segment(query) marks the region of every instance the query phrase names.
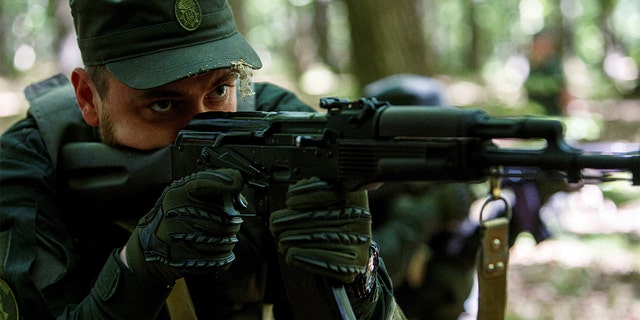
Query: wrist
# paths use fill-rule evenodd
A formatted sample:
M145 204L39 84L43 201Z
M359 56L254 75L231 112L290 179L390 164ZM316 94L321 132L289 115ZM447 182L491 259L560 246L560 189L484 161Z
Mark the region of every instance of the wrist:
M94 285L91 289L91 294L81 303L98 304L97 310L108 310L110 317L122 319L151 319L155 317L161 309L173 287L172 285L162 284L154 282L146 281L140 278L129 269L125 267L121 260L119 251L114 249L106 262Z
M127 262L126 253L126 244L121 250L119 253L119 257L123 264L128 268L129 268L129 266Z
M369 251L369 259L364 274L359 274L353 283L346 285L346 290L352 298L361 299L370 299L375 296L377 273L379 265L379 246L374 242L372 242Z

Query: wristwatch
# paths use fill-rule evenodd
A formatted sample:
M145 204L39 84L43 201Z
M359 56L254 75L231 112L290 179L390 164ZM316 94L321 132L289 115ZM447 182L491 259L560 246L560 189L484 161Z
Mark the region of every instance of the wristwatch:
M346 286L346 289L351 296L360 299L370 298L376 295L372 295L376 288L377 271L379 266L379 247L376 242L372 242L369 251L369 260L364 273L357 276L356 277L354 282Z

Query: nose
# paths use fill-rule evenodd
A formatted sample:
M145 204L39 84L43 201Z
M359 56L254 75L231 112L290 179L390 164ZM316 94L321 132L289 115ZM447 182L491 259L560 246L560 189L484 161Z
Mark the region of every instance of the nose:
M201 101L197 104L195 112L197 113L197 114L206 112L211 111L206 105L203 101Z
M182 116L187 122L194 118L196 115L209 111L203 103L193 102L191 102L188 107L189 108L184 108L183 111Z
M200 98L194 99L191 102L191 107L188 109L191 111L191 115L194 116L198 114L210 111L212 111L210 106L206 103L206 99L204 98L198 97Z

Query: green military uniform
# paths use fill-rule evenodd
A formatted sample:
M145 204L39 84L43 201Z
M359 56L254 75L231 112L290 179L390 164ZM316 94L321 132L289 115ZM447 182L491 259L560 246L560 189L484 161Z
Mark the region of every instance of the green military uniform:
M524 84L529 99L533 102L539 104L543 107L547 115L556 116L564 115L560 100L561 96L565 87L565 81L562 67L562 63L559 58L555 57L541 65L534 65L531 70Z
M549 31L545 30L535 35L533 41L530 54L530 68L528 76L523 84L530 101L541 106L547 115L556 116L560 116L564 114L562 96L566 88L566 81L563 69L563 62L558 50L559 45L557 42L556 35Z
M385 185L381 188L369 193L371 204L371 212L374 217L374 236L386 258L387 267L393 282L396 301L409 319L456 319L464 310L464 302L468 297L473 284L475 253L478 244L474 241L475 226L470 225L468 230L463 230L463 223L468 216L468 210L473 200L473 196L467 184L461 183L436 184L432 183L395 183Z
M26 319L107 318L125 314L130 319L146 319L154 317L146 306L162 305L171 288L159 287L157 283L148 283L137 277L120 262L117 252L127 241L130 233L112 222L114 217L135 213L132 219L138 220L146 211L124 212L74 206L74 199L64 192L62 178L55 166L58 148L65 143L79 141L98 141L94 130L83 122L72 88L66 77L60 75L31 86L26 91L28 97L35 105L30 108L28 117L18 122L1 137L0 180L0 232L2 261L0 277L5 280L17 299L20 315ZM208 319L261 318L263 303L286 305L286 300L277 266L273 260L274 245L268 227L267 217L246 218L238 237L239 241L234 250L236 259L229 270L216 276L187 277L186 281L199 318ZM313 111L310 107L301 102L290 92L271 84L256 84L254 102L244 106L240 99L239 109L245 109L252 105L263 111ZM377 281L380 294L373 315L380 316L392 309L393 301L390 281L382 263ZM118 207L150 209L154 203L140 200L144 203L126 204ZM95 300L100 300L110 306L109 310L100 309ZM112 199L116 203L121 199Z

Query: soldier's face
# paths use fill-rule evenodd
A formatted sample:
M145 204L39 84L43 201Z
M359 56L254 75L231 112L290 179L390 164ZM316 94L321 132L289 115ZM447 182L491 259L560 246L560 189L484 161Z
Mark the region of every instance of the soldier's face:
M100 132L105 143L109 144L126 146L138 149L147 150L168 146L176 137L178 133L189 121L196 114L209 111L225 111L232 112L236 110L236 74L227 69L221 69L178 81L161 87L145 90L138 90L127 87L109 74L109 90L97 105Z

